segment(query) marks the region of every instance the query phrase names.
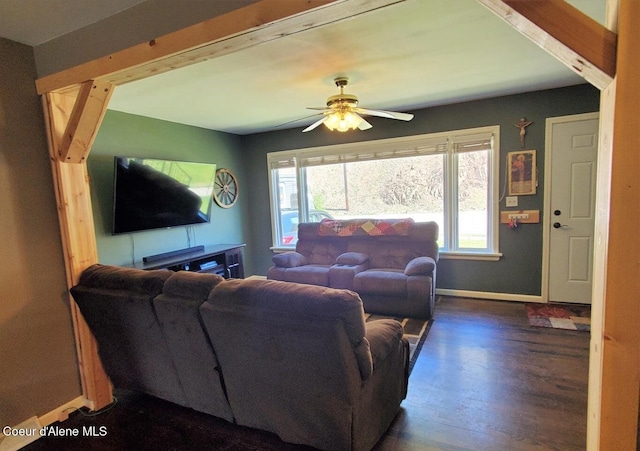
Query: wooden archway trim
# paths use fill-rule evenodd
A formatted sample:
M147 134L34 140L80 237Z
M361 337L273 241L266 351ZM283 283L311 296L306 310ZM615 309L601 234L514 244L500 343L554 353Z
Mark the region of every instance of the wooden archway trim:
M611 84L616 70L616 55L617 35L565 1L559 0L477 0L527 37L596 87L602 90Z
M86 157L92 144L105 112L112 89L104 84L89 81L78 87L45 94L42 98L45 121L61 234L68 288L76 284L82 271L98 260L90 193L86 164ZM103 408L113 400L111 386L98 356L96 342L74 301L69 299L82 387L87 406L96 410Z
M47 105L56 105L55 109L51 107L49 117L52 124L53 137L55 140L56 158L63 162L72 163L80 163L86 159L96 137L113 91L115 87L110 83L98 80L91 80L74 87L47 94L49 100Z
M561 0L476 0L490 7L510 23L526 24L515 28L537 43L554 42L542 47L603 91L601 114L601 147L607 153L603 157L612 169L599 180L610 185L605 195L601 195L598 206L602 213L597 221L596 233L601 241L596 248L600 264L602 297L594 300L594 308L601 313L601 325L596 325L592 337L588 449L636 449L639 398L640 363L637 348L640 338L640 314L637 305L639 240L628 237L635 237L640 211L629 206L640 205L638 177L640 138L633 121L640 100L636 82L640 77L640 64L634 53L640 43L640 33L634 23L640 18L640 3L635 0L608 0L608 4L620 7L620 23L617 48L609 33L581 22L582 18L564 7ZM83 142L81 135L88 136L99 129L101 117L79 101L81 87L88 79L116 85L243 48L252 44L252 36L261 42L325 23L405 0L323 0L299 2L276 0L262 0L240 10L155 40L38 80L35 87L43 97L69 283L73 283L82 270L97 260L85 159L91 145L78 152L69 143L67 156L82 160L78 163L63 163L60 159L61 129L67 130L73 110L83 111L68 143ZM83 354L79 355L84 394L93 408L101 408L111 397L108 381L100 370L99 359L79 315L74 311L76 332ZM564 25L577 25L569 31L570 42L546 20L548 12L541 15L517 5L529 2L551 8L561 8ZM52 119L58 109L65 111L63 121ZM615 30L615 21L607 20L608 27ZM219 29L219 35L211 35L210 27Z
M598 192L596 202L596 230L595 257L601 261L595 272L591 338L587 450L607 450L638 449L638 417L640 401L640 329L637 325L640 320L640 307L638 303L640 288L640 241L637 237L637 225L640 220L640 212L629 205L640 205L640 187L637 173L640 169L640 138L636 119L640 96L638 85L640 78L640 61L637 57L640 34L637 24L640 17L640 3L636 0L621 0L619 4L617 70L615 79L601 94L601 108L600 141L598 163Z
M359 15L374 10L405 1L401 0L310 0L301 1L261 0L252 4L152 40L36 80L37 93L41 94L71 87L90 79L99 79L115 85L119 85L141 79L231 53L270 41Z

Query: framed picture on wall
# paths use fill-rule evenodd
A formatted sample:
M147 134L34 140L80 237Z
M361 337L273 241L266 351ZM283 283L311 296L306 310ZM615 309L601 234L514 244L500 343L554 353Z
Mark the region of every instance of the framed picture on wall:
M525 150L523 151L513 151L508 153L507 158L507 163L509 168L508 177L509 196L528 195L532 195L536 194L537 181L536 166L536 150Z

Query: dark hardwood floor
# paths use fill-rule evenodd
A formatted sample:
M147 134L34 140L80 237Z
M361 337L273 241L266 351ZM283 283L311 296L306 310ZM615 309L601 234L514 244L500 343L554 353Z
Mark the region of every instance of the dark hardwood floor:
M380 451L417 450L585 450L589 337L589 333L528 327L524 306L519 303L451 298L439 298L434 322L410 378L408 395L397 418L386 435L374 449ZM309 448L282 443L275 435L232 425L222 420L145 396L122 394L119 403L111 410L95 417L84 417L77 412L59 426L69 428L87 426L104 427L104 437L44 437L28 446L24 450L121 450L125 449L146 450L300 450Z
M435 320L410 379L408 396L402 405L403 409L390 430L376 449L383 450L585 450L586 436L589 334L584 332L529 327L523 304L518 303L452 298L441 298L435 309Z

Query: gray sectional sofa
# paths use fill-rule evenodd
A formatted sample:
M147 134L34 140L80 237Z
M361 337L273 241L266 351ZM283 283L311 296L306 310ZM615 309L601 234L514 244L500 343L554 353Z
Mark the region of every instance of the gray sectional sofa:
M274 264L267 272L267 279L318 285L356 291L363 301L365 312L403 317L430 318L433 314L435 299L436 268L439 257L438 238L438 224L434 222L414 222L410 220L359 220L324 220L318 223L301 223L298 227L298 240L295 251L276 254L272 259Z
M160 270L150 271L93 264L85 271L71 292L96 339L103 366L115 387L139 391L243 425L276 433L285 441L328 450L370 450L388 429L406 395L408 379L408 343L402 336L402 326L395 320L365 321L361 299L353 291L270 280L225 280L216 275Z

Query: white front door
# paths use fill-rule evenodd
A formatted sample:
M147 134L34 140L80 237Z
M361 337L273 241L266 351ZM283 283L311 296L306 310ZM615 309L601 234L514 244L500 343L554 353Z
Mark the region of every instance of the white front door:
M599 120L597 114L589 114L569 117L547 119L548 136L546 155L547 163L546 174L550 179L550 183L546 185L550 190L550 194L545 224L548 229L548 300L554 302L591 303L593 260L596 172Z

